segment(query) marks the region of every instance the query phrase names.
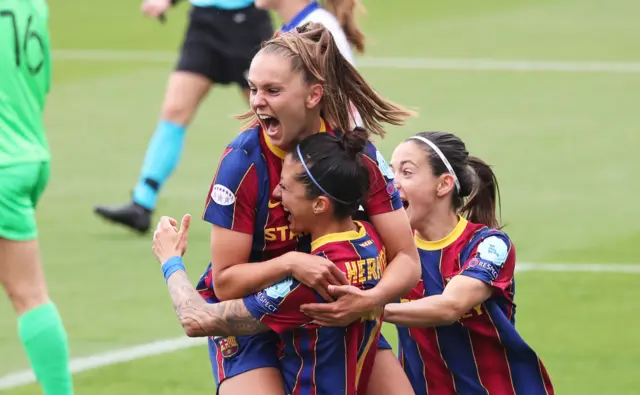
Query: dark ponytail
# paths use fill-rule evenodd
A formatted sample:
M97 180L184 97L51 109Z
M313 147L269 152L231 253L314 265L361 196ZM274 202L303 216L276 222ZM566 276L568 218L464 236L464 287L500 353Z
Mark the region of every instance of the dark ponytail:
M452 133L436 132L421 132L417 136L428 140L440 150L452 168L461 188L454 187L452 194L452 203L455 210L471 222L478 223L497 229L501 226L496 215L496 204L500 211L499 200L499 187L497 179L491 167L479 158L470 156L463 141ZM429 162L435 176L439 176L449 172L442 158L430 146L419 139L412 138L408 140L418 145L427 153Z
M470 155L467 160L469 168L468 172L473 172L476 180L474 184L474 189L468 198L466 204L460 209L460 213L472 222L483 224L496 229L501 228L496 215L496 204L500 210L498 198L499 198L499 186L495 174L489 165L479 158Z
M356 127L349 133L343 133L340 140L341 142L342 148L347 156L352 158L355 160L363 151L368 141L368 134L365 129L360 127Z
M303 160L309 172L303 170L297 175L297 180L305 186L307 199L314 199L320 196L326 196L332 200L336 219L342 219L352 216L368 195L369 185L369 172L362 158L362 152L367 142L368 133L363 128L357 128L348 134L337 133L340 137L327 133L318 133L305 138L294 151L289 154L297 162ZM320 189L316 184L320 185Z

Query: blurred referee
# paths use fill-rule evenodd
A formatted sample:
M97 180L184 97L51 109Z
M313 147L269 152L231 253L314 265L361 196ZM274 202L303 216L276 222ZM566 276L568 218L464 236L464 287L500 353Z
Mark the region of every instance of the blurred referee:
M103 218L142 233L149 231L152 212L156 206L159 191L178 164L184 143L187 126L193 118L199 105L214 84L237 84L247 99L249 92L245 75L249 68L251 60L257 52L262 41L271 38L274 32L271 20L267 11L255 8L253 0L191 0L192 7L179 58L175 69L170 75L158 124L148 147L139 178L133 192L132 202L116 207L97 206L94 211ZM147 16L164 20L165 12L180 0L144 0L141 9Z

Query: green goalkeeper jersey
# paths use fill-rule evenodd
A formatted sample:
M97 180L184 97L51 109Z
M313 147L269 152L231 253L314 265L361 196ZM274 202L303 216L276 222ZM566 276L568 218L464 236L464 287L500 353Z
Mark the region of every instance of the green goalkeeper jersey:
M0 0L0 166L29 162L49 161L50 155L43 123L43 113L46 96L49 90L51 81L51 52L48 31L48 7L45 0Z

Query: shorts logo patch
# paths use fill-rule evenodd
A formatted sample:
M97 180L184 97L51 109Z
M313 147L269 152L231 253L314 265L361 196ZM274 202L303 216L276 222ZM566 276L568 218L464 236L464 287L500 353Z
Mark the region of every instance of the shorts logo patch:
M233 192L228 188L220 184L215 184L211 192L211 197L215 203L224 206L232 205L235 201L235 196Z
M227 337L220 337L215 339L217 342L217 346L223 358L229 358L235 355L239 350L239 346L237 340L235 336L231 336Z

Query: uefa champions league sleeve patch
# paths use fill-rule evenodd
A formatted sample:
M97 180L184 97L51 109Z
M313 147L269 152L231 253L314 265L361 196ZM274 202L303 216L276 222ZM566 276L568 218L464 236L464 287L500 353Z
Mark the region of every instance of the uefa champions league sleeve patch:
M269 287L265 289L266 295L274 299L279 299L284 297L290 292L293 287L293 278L289 277L280 282Z
M496 266L501 267L506 261L509 249L505 241L500 238L495 236L491 236L483 240L479 245L477 249L478 258L484 261L489 262Z

